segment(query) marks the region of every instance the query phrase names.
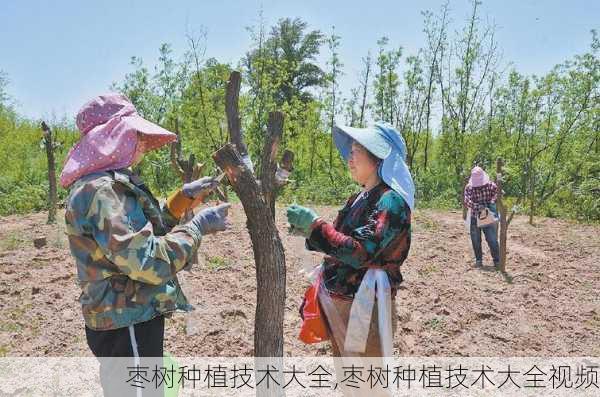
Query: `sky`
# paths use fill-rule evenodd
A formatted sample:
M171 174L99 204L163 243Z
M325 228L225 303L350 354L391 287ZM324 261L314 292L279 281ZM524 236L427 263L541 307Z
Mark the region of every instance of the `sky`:
M7 90L20 114L31 118L72 119L82 104L94 96L108 91L111 83L121 81L131 69L130 57L140 56L148 67L156 63L160 43L170 43L177 58L187 49L186 33L195 34L205 29L207 33L207 56L236 65L249 48L252 41L246 27L258 24L260 9L267 27L273 25L279 18L298 17L307 22L310 28L330 33L333 26L337 35L341 36L340 58L344 65L341 87L344 92L356 85L362 57L370 50L375 53L377 40L383 36L389 37L391 46L402 46L404 55L414 54L425 42L421 10L438 11L443 2L430 0L360 1L288 0L206 1L123 0L115 1L65 0L61 1L3 0L0 6L0 69L9 79ZM524 74L544 74L558 63L588 50L591 42L590 29L600 29L600 1L569 0L482 0L481 16L498 26L497 39L503 53L503 60ZM467 0L450 0L452 30L458 29L468 16L471 2ZM325 61L327 49L323 46L321 62Z

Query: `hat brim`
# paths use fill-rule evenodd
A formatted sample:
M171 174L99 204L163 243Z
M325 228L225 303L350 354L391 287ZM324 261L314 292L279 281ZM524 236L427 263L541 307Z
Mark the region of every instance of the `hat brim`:
M414 208L414 183L407 165L404 160L404 154L399 151L395 151L376 126L372 128L359 128L344 126L334 126L332 131L335 144L343 158L347 161L350 155L352 143L355 141L364 147L371 153L378 158L383 160L380 165L378 172L382 180L395 191L401 195L412 211Z
M361 145L367 150L379 159L385 159L391 152L392 148L376 129L368 128L358 128L346 126L334 126L332 131L335 144L342 157L347 161L350 155L352 143L355 141Z
M149 151L157 149L167 144L177 140L177 135L139 116L135 115L133 116L127 116L122 118L130 128L136 130L140 135L140 137L146 145L146 151Z

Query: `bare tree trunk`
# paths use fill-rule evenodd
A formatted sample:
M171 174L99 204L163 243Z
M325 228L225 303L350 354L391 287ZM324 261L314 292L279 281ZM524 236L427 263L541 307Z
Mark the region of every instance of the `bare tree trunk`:
M462 189L462 193L458 201L462 203L463 217L463 219L466 219L466 217L468 209L464 204L464 192L468 183L469 179L469 177L465 177L463 178Z
M215 162L227 175L232 187L240 199L247 217L247 227L251 238L256 268L257 288L257 300L255 318L254 343L254 354L257 358L255 371L259 370L260 363L266 363L259 358L276 358L275 362L282 363L283 351L283 325L285 305L286 275L284 250L274 219L274 206L277 186L275 176L277 165L276 160L277 150L283 131L283 113L275 112L269 115L268 137L264 148L259 182L242 160L241 153L247 153L240 127L238 101L241 78L239 72L233 71L227 87L226 108L231 143L224 146L213 155ZM282 389L271 388L267 389L264 382L257 389L257 396L280 396L284 394ZM288 165L291 170L292 153L287 151L281 164ZM282 371L273 373L275 379L282 384Z
M309 175L311 179L313 177L314 167L314 162L316 150L315 144L316 140L316 133L315 128L311 128L311 143L310 164Z
M502 159L498 157L496 164L496 183L498 191L496 204L500 215L500 226L499 230L500 260L499 270L504 274L506 271L507 243L507 232L509 221L507 218L507 210L503 202L503 167L504 163Z
M529 181L530 186L529 197L530 204L529 213L529 224L533 226L534 219L535 203L535 173L532 168L531 170L530 177L530 183ZM533 164L531 167L533 168Z
M55 147L54 139L51 130L46 123L42 120L41 127L44 132L44 143L47 157L49 190L48 195L48 216L47 223L50 224L55 223L56 219L57 195L57 188L56 175L54 151Z
M241 121L239 115L239 93L241 85L241 76L239 72L233 71L228 82L225 100L227 120L230 141L235 147L241 157L248 155L247 147L243 141L243 137L241 131Z
M227 144L214 154L214 160L226 173L231 182L234 190L240 199L247 217L247 226L252 242L255 261L257 282L257 301L255 322L254 353L255 357L281 357L283 353L283 319L285 303L285 258L282 244L268 203L258 182L250 171L244 164L233 145Z

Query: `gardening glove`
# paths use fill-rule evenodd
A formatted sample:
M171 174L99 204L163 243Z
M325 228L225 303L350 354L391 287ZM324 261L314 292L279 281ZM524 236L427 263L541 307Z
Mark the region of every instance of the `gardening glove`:
M290 172L283 168L282 168L278 165L275 175L275 179L276 185L280 187L288 183L289 179Z
M186 196L182 191L182 189L178 189L178 190L174 192L167 198L166 205L169 211L176 219L181 220L185 214L187 210L191 209L194 200Z
M169 196L167 200L167 207L172 215L178 219L181 219L187 211L193 209L202 202L204 198L214 190L218 186L219 182L214 177L204 177L189 183L184 184L182 189L179 189Z
M312 230L311 229L312 224L319 218L317 214L311 209L294 204L287 209L287 216L288 222L293 230L297 230L307 237L311 234Z
M218 206L204 209L194 216L190 222L192 224L197 227L202 235L213 234L217 232L226 230L229 225L227 218L229 209L231 205L230 203L225 203Z
M219 182L213 177L204 177L188 183L184 184L182 190L183 194L187 197L192 199L196 198L202 194L207 195L211 192L218 186Z

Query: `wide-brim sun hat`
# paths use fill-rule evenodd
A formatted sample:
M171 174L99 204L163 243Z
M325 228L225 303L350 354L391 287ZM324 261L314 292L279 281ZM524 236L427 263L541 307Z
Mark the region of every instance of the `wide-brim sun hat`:
M134 106L124 95L116 93L111 93L98 96L86 103L77 114L76 123L81 134L81 138L70 151L65 161L60 178L60 182L63 187L67 187L80 178L91 173L125 168L132 165L139 143L143 143L142 147L144 152L154 150L177 140L177 135L141 117L137 112Z
M347 161L350 155L352 143L356 141L376 157L382 160L378 172L382 180L395 191L401 195L410 208L414 210L414 194L415 190L414 183L406 162L406 145L402 136L394 127L386 123L379 122L364 128L360 128L345 126L334 126L332 131L335 144L342 157Z

